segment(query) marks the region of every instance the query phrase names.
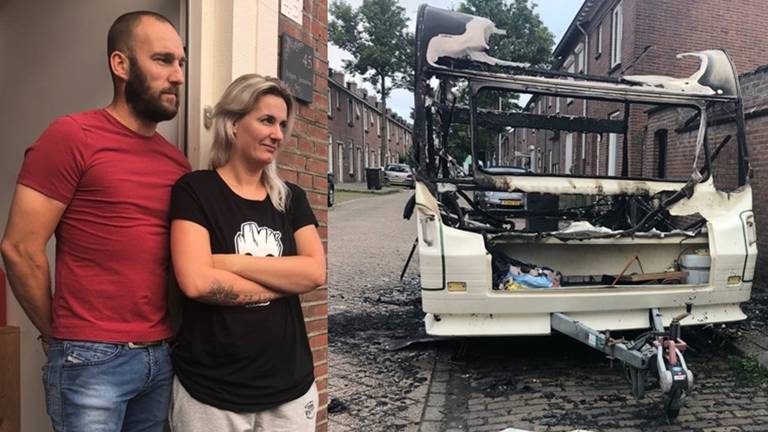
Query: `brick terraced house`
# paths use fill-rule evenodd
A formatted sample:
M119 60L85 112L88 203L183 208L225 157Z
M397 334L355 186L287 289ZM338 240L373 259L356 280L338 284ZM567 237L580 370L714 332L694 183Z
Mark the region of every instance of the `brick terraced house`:
M388 141L387 146L388 155L382 164L380 153L380 122L382 118L380 103L375 96L371 95L364 89L359 88L355 82L345 80L345 76L342 72L330 70L328 82L328 171L334 173L334 180L338 183L365 181L365 168L374 167L381 167L388 163L405 162L412 143L412 125L387 108L387 119L386 132Z
M676 54L718 48L726 48L734 62L738 73L747 73L768 62L768 52L763 48L768 40L764 24L768 18L768 10L760 0L729 2L722 0L585 0L554 52L552 69L565 72L616 77L627 75L665 75L685 78L695 72L699 64L696 58L675 59ZM623 136L616 134L601 137L595 134L581 133L556 133L532 130L517 130L507 136L501 151L501 160L515 164L529 164L535 172L582 175L615 175L642 176L671 175L669 168L682 165L673 158L689 153L670 150L663 132L658 134L643 127L642 120L647 114L635 108L630 114L633 126L629 134L627 156L623 151ZM550 96L533 96L524 108L530 112L617 119L622 117L621 107L612 104Z

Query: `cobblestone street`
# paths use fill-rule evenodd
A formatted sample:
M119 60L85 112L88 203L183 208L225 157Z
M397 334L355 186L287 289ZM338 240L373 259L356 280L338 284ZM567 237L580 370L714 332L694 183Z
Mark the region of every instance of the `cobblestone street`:
M402 220L402 208L412 193L405 191L391 195L366 197L344 203L330 211L329 261L330 265L330 430L335 431L499 431L510 427L539 431L567 431L578 429L597 431L768 431L768 394L766 373L751 360L735 355L720 332L704 329L683 332L683 336L696 351L688 351L686 358L695 375L695 386L677 420L668 421L663 413L660 390L650 390L641 402L632 398L620 364L564 336L501 338L467 338L413 345L398 351L387 350L387 342L424 335L419 296L416 258L411 264L403 285L398 278L415 236L415 222Z
M329 410L331 431L379 431L416 430L426 399L429 379L433 366L435 350L431 347L393 351L386 350L386 342L424 333L417 280L417 260L411 263L405 285L398 279L416 234L414 221L405 221L402 217L402 210L411 193L405 190L390 195L360 198L334 207L329 212L329 283L330 289L329 312L329 393L332 401Z

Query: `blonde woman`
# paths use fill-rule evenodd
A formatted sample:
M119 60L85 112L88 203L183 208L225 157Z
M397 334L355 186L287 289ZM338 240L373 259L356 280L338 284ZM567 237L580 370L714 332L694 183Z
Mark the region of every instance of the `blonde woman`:
M324 283L326 271L324 251L316 227L317 223L303 189L279 179L276 165L281 145L289 133L295 107L290 91L278 80L250 74L238 78L227 88L215 109L211 169L191 173L179 179L173 190L171 209L171 247L174 269L180 287L186 296L182 322L172 356L176 374L170 420L173 431L314 431L318 399L313 372L313 364L298 296Z

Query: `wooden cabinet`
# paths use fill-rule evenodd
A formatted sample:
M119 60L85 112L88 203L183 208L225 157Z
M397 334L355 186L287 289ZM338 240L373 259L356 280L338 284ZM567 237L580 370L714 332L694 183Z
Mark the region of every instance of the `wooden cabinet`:
M5 326L7 327L0 327L0 432L20 432L20 335L18 327Z

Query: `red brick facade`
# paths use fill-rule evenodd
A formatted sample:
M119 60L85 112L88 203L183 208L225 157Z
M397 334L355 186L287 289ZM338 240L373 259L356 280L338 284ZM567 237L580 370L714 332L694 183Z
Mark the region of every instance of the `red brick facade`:
M327 250L328 220L326 201L327 187L327 117L326 113L328 84L327 75L328 68L327 49L327 0L304 0L303 25L299 25L285 16L280 15L279 33L289 35L314 48L315 63L314 92L311 104L300 102L294 132L284 145L280 158L280 175L286 180L298 184L306 191L313 210L320 224L319 231ZM320 405L317 418L317 432L324 432L328 430L327 406L328 401L328 290L326 285L301 297L306 325L315 365L315 374L320 397Z
M412 126L388 110L388 138L387 148L390 155L383 165L380 161L380 131L381 107L375 96L371 96L364 90L358 88L355 82L345 82L344 73L332 72L329 81L329 92L330 104L327 109L329 140L329 163L328 170L334 174L336 183L365 182L365 168L382 166L390 162L398 162L405 159L412 142Z
M699 65L698 59L675 59L678 53L718 48L725 48L732 57L739 73L744 73L768 62L768 52L764 48L768 39L764 24L768 18L768 11L760 0L747 0L736 2L720 0L586 0L554 53L554 69L567 71L570 63L576 65L571 71L599 75L649 74L682 77L691 75ZM587 134L583 147L581 133L573 135L573 174L604 175L608 173L608 141L604 136L600 143L596 134ZM657 161L650 157L648 143L654 138L646 136L644 107L632 109L630 118L628 172L630 176L646 175ZM565 147L562 140L550 140L545 148L541 138L534 141L530 130L518 135L525 137L526 145L534 144L543 158L541 165L547 173L546 153L551 149L555 150L552 164L560 168L556 173L564 173ZM612 66L612 28L616 9L621 9L621 63ZM620 108L600 102L589 101L586 107L590 117L605 118ZM621 176L623 157L623 135L618 135L615 150L615 174ZM690 154L678 152L668 155L667 163L671 166L683 164ZM528 108L534 111L540 98L533 97ZM578 54L578 46L586 47L586 55L582 56ZM630 68L635 59L649 46L649 50ZM580 115L584 101L575 101ZM517 150L521 152L522 142L517 142ZM568 110L560 113L576 114Z
M768 110L765 105L768 100L768 67L762 67L742 75L740 81L744 99L746 123L746 136L752 173L753 209L758 229L758 250L764 251L768 250L768 201L761 199L768 187L764 176L768 173L768 153L761 150L768 145ZM645 147L655 151L646 153L646 160L653 161L657 154L655 148L654 136L658 130L666 130L668 139L667 153L667 177L683 178L689 176L692 168L695 141L697 133L695 127L683 127L691 112L682 114L676 109L667 109L651 114L649 118ZM710 126L707 131L707 140L712 150L730 134L731 139L715 160L713 166L715 185L722 190L733 190L737 185L736 168L737 160L735 124L731 121ZM757 256L756 276L759 281L765 281L768 275L765 271L768 260L768 254L762 253ZM717 117L717 113L711 113L712 117Z

